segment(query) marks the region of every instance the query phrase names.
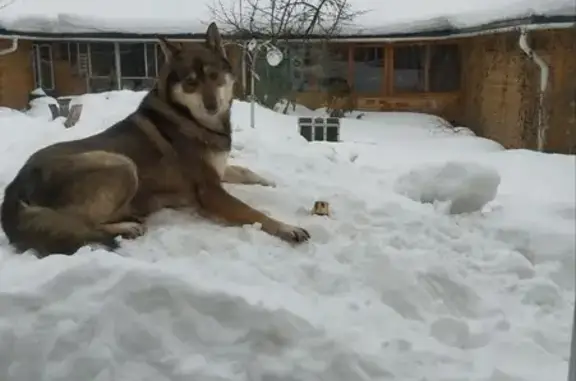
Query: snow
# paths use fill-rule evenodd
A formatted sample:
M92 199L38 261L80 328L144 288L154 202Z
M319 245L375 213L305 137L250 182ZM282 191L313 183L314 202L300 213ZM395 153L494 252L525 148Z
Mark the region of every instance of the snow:
M55 255L39 261L30 254L14 255L2 235L0 242L0 379L14 381L46 379L62 381L93 380L302 381L306 380L517 381L565 380L567 372L574 293L576 157L503 149L499 144L472 135L466 128L454 129L437 117L407 113L367 113L343 119L341 143L307 142L296 132L296 118L257 107L255 130L249 127L249 105L235 101L233 109L233 162L245 165L276 182L276 188L226 184L228 190L249 203L288 222L307 227L313 236L310 242L294 248L252 227L224 227L181 212L163 211L152 217L147 235L124 243L118 253L82 248L74 257ZM0 185L6 186L31 152L46 144L93 134L131 112L144 93L121 91L80 96L72 101L84 103L84 113L75 127L65 130L60 119L49 122L42 110L50 100L36 101L27 113L0 108ZM479 211L450 216L439 204L417 202L395 191L409 173L416 174L414 184L427 179L426 167L440 191L483 174L484 181L499 178L498 194ZM332 217L312 216L308 211L319 198L331 202ZM438 176L448 168L465 175Z
M0 27L12 31L26 33L102 33L173 34L204 33L207 25L211 20L210 5L215 3L211 1L151 0L144 1L128 0L86 0L82 1L68 0L4 0L0 8ZM351 23L343 28L342 34L378 34L407 33L441 29L474 27L491 22L528 17L534 15L552 16L563 15L576 16L573 0L514 0L503 2L499 0L473 0L469 1L439 0L432 2L425 0L407 0L400 2L361 0L350 0L353 10L364 12Z
M346 29L343 33L356 34L377 34L412 33L437 30L461 29L477 27L485 24L502 21L527 18L533 16L576 16L576 10L573 0L476 0L468 1L446 0L437 0L433 2L422 0L407 0L391 4L385 1L379 3L368 0L354 0L355 8L368 11L356 19L353 25Z
M205 33L210 18L210 14L207 1L155 0L140 1L128 0L86 0L82 1L68 0L4 0L5 6L0 8L0 27L13 31L24 32L59 33L126 33L149 34L191 34Z
M452 161L439 165L424 165L414 169L401 176L396 183L394 188L398 193L406 196L415 201L426 203L442 202L446 204L448 212L452 214L470 213L482 210L484 206L495 198L500 180L500 176L495 169L471 162Z

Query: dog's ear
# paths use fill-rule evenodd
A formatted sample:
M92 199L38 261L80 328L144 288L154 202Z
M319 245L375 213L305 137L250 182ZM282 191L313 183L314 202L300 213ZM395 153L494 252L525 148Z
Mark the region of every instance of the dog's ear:
M182 48L183 47L179 44L171 42L161 37L158 38L158 39L160 47L166 59L166 61L168 61L176 55L181 52Z
M208 27L206 34L206 46L213 51L219 53L222 57L227 58L222 39L218 28L215 22L212 22Z

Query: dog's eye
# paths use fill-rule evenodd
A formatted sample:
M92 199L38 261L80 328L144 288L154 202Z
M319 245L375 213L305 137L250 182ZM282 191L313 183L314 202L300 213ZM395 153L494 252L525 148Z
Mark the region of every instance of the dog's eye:
M210 72L208 75L209 79L213 80L217 80L218 78L218 73L216 72Z

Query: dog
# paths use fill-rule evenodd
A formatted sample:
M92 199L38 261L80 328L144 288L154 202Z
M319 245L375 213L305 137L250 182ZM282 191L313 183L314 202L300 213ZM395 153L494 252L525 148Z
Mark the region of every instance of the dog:
M216 24L212 22L207 29L205 42L195 45L185 45L159 38L159 44L166 58L155 84L132 113L100 133L81 139L56 143L43 148L32 154L5 190L1 213L1 225L12 246L19 252L31 250L40 258L56 253L71 255L84 245L100 244L112 250L119 247L115 237L135 238L146 233L145 218L165 207L182 210L191 209L214 221L234 226L258 223L264 232L293 244L309 241L310 235L307 230L277 220L248 205L225 190L223 183L273 185L270 181L244 167L228 164L232 138L231 111L235 78Z

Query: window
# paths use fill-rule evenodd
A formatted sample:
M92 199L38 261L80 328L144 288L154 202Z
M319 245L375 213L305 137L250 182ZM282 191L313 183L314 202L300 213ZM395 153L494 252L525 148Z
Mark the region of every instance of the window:
M54 90L54 80L53 63L52 46L47 44L33 45L33 69L35 82L35 86L43 89L44 90Z
M296 91L307 91L313 89L315 85L315 80L318 76L318 70L320 67L319 62L315 59L311 46L296 45L289 48L290 66L290 70L292 81L292 89Z
M355 47L353 52L354 68L353 73L354 79L353 83L355 91L359 93L379 93L383 90L384 70L384 47Z
M348 81L349 53L348 45L343 44L334 44L327 49L326 59L322 66L323 70L323 77L320 83L320 88L324 91L341 96L348 94L350 91L350 85Z
M94 92L109 91L118 88L115 67L115 58L114 43L90 43L88 46L89 53L90 71L89 85L90 91Z
M90 55L90 75L93 77L113 77L115 72L115 62L114 43L92 43L89 45Z
M430 46L429 79L429 92L447 92L459 90L461 77L460 56L459 46L454 44L441 44Z
M121 88L139 91L149 89L153 87L157 74L157 70L155 44L145 43L119 43L120 61Z
M393 80L395 92L425 92L425 88L426 46L400 46L394 48L394 69Z
M147 76L146 49L145 44L139 43L132 44L126 43L120 43L119 46L120 50L121 74L123 78L129 77L136 78L142 78Z

